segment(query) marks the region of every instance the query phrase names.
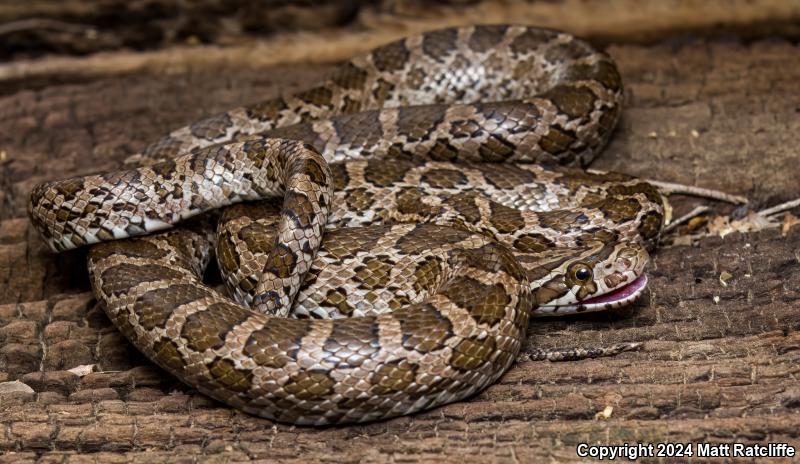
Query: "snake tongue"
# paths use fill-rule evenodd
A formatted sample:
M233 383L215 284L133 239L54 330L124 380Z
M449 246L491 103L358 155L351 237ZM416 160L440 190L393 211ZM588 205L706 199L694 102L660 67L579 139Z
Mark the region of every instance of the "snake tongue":
M622 301L631 300L637 296L646 287L648 280L644 273L631 282L623 286L605 294L590 298L582 302L583 305L592 304L613 303Z

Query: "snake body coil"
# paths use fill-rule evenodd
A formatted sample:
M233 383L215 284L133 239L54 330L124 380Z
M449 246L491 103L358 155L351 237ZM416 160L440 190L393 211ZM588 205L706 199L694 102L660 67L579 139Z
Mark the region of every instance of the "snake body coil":
M176 131L131 159L131 169L40 184L32 191L28 214L47 243L56 251L101 242L90 249L89 268L94 291L118 329L149 358L197 390L248 412L283 422L320 425L373 420L405 414L464 398L497 380L519 353L530 315L600 310L629 303L644 289L648 247L664 223L661 193L645 182L617 174L586 172L557 165L588 164L606 143L619 117L622 87L614 62L582 41L554 31L514 26L478 26L430 32L386 45L343 65L320 85L302 93L236 109ZM215 241L218 264L235 298L255 310L233 302L202 283L201 275ZM204 212L247 200L262 200L226 208L215 240L204 220L156 235L147 235Z

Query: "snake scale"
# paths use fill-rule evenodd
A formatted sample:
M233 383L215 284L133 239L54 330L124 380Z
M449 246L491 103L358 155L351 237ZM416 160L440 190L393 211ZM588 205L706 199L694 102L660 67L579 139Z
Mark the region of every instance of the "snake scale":
M130 159L124 170L43 183L32 190L28 214L46 242L56 251L92 244L88 260L93 290L114 324L144 354L185 383L238 409L285 423L320 425L367 421L411 413L468 397L498 379L519 353L530 316L603 310L632 302L646 285L647 251L665 223L665 201L658 189L643 181L618 174L586 171L564 165L587 165L605 145L620 115L623 85L612 59L567 33L522 26L475 26L435 31L393 42L343 64L318 86L299 93L236 109L179 129ZM202 273L213 254L236 302L202 283ZM214 232L208 215L173 224L227 205Z

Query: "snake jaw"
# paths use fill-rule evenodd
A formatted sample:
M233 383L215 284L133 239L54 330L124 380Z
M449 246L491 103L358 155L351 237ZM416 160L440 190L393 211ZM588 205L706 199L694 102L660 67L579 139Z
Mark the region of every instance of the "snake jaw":
M633 303L639 298L647 286L648 280L646 274L642 273L638 275L631 273L625 281L628 283L599 295L579 302L562 304L557 303L550 305L544 305L537 307L533 316L555 316L569 314L602 311L623 307ZM577 287L569 292L572 295L577 294Z
M577 312L597 311L622 307L634 302L640 297L647 285L648 281L646 274L642 273L630 282L610 292L591 298L580 303L576 308Z

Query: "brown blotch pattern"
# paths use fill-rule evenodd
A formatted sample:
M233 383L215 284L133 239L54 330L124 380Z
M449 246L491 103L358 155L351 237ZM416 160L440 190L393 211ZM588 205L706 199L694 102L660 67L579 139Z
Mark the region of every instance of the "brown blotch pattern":
M348 191L345 197L345 201L349 208L358 211L364 211L369 209L374 204L373 194L365 188L356 188Z
M640 182L632 185L619 184L610 186L607 191L611 195L618 195L624 197L632 196L638 193L642 194L651 202L657 204L662 204L662 196L658 189L651 184L644 182Z
M101 275L102 291L107 295L118 295L128 292L134 286L147 282L169 281L183 278L184 274L180 272L161 265L150 264L138 265L123 263L104 270Z
M376 123L381 115L378 111L366 111L358 113L342 115L338 117L332 118L331 122L336 136L339 140L339 145L346 146L350 146L351 150L360 147L365 153L369 154L371 150L380 145L384 138L385 138L382 125Z
M308 334L310 322L306 321L285 319L286 318L270 318L263 328L253 332L248 339L244 348L244 354L250 358L259 365L270 368L280 368L291 362L296 361L302 338Z
M519 169L507 165L495 163L478 163L473 166L481 172L485 179L492 185L500 189L509 189L520 185L533 183L536 179L535 175L531 172L527 170Z
M187 346L196 351L202 352L208 349L218 349L224 345L226 334L248 317L247 311L239 306L229 303L214 303L200 311L188 315L184 324L181 329L181 336L187 340Z
M422 49L424 53L438 61L443 61L443 58L452 54L456 43L458 31L452 28L433 31L424 35L422 43Z
M233 241L233 237L227 233L223 233L218 238L217 253L216 251L217 262L220 268L223 273L229 275L237 271L240 267L240 256L236 249L236 245ZM249 287L248 290L252 290Z
M184 143L179 140L171 137L164 137L157 142L148 146L142 153L144 158L155 160L173 158L181 153L181 149Z
M265 141L261 140L250 140L245 142L242 150L246 155L247 157L257 169L263 168L266 160L267 162L268 155L267 151L268 147ZM268 172L268 176L275 179L274 169Z
M287 169L287 177L303 174L307 175L311 181L319 185L326 185L330 179L326 170L316 159L304 156L296 156ZM315 152L316 150L310 145L304 144L304 149L308 151ZM287 152L291 150L282 150ZM294 142L290 142L289 143L294 144Z
M580 87L572 85L560 85L543 94L545 98L550 98L559 110L574 118L587 118L594 109L597 98L591 90L585 87Z
M488 337L481 339L477 337L463 339L458 343L453 352L450 363L453 368L463 371L469 371L474 370L492 361L496 348L496 343L494 338Z
M298 260L297 254L284 244L276 244L268 256L268 259L264 267L264 270L273 274L282 279L288 278L294 273Z
M233 124L228 113L223 114L200 121L190 126L190 132L196 137L210 141L221 137L226 134L227 131Z
M565 256L558 257L556 256L548 256L548 259L543 261L540 256L524 254L516 256L518 261L522 264L528 277L528 281L533 282L537 281L551 273L555 269L561 266L567 261L571 259L571 253L564 252Z
M660 213L654 211L650 211L644 215L637 229L640 235L644 238L649 240L658 236L664 224L664 216Z
M528 233L517 238L514 242L513 246L519 251L529 253L536 253L544 251L554 246L554 242L543 235L538 233Z
M151 290L140 295L133 304L132 309L142 327L149 331L157 327L164 327L169 317L179 307L183 305L213 295L210 291L193 284L177 284L169 287Z
M492 134L486 141L479 146L479 154L482 160L486 162L501 162L505 160L513 154L516 148L513 144L496 134Z
M548 61L552 62L567 61L575 61L586 57L592 53L595 53L590 49L577 46L573 43L561 43L554 46L548 47L544 57Z
M505 317L505 307L510 304L511 298L504 287L500 284L487 285L470 277L456 277L447 283L440 292L458 306L467 309L470 315L477 323L482 324L494 325Z
M334 324L330 337L323 343L322 348L324 352L324 361L326 365L330 365L334 367L347 369L360 367L364 362L380 351L380 345L378 327L375 318L354 318L338 321Z
M325 253L334 258L341 260L346 258L355 256L355 252L358 250L368 249L384 235L389 228L385 226L373 226L369 227L346 228L330 230L325 232L324 247Z
M175 342L171 340L163 338L161 338L154 342L152 349L155 362L164 367L175 372L179 372L187 366L184 359L180 353Z
M268 253L273 249L276 229L260 222L254 222L244 226L239 230L238 235L239 239L246 244L247 248L252 252L258 254L264 254Z
M34 204L37 197L41 198L50 186L51 186L61 195L66 198L70 198L74 196L74 194L84 189L85 187L83 178L76 177L44 185L38 193L34 194Z
M514 39L510 45L511 51L516 54L522 54L530 51L542 45L543 42L553 37L555 33L551 31L542 30L526 29L523 33L514 38Z
M360 89L364 87L368 77L368 72L358 67L352 63L348 62L339 68L330 78L334 84L344 89Z
M321 87L316 87L296 94L295 97L306 103L319 107L332 108L334 95L332 89L323 86Z
M282 98L275 98L258 103L248 108L247 113L249 117L265 121L278 121L282 112L288 109L288 106Z
M375 49L372 54L372 59L373 63L378 70L383 72L400 70L404 69L407 63L410 53L403 40L400 40Z
M419 304L406 308L402 308L394 313L394 318L400 322L402 337L402 346L408 350L412 350L422 353L429 353L444 348L446 340L452 337L452 323L440 313L436 308L429 304Z
M344 189L348 186L350 182L350 178L345 165L341 163L334 163L329 165L332 174L333 186L335 191L339 191Z
M311 227L316 219L317 215L317 211L315 211L315 203L308 197L306 193L302 193L295 190L289 190L284 195L284 201L282 213L293 222L298 229L307 229Z
M561 231L573 230L577 228L582 224L588 223L589 219L582 211L568 210L554 210L536 213L541 226L552 229L552 230Z
M401 107L397 109L397 115L396 130L403 135L408 142L415 142L428 139L432 131L443 121L445 114L445 107L441 106L423 106L419 107Z
M358 283L358 287L364 289L371 290L379 288L384 288L390 283L390 274L396 263L387 257L379 255L375 257L368 257L364 259L363 264L354 268L355 275L354 278Z
M552 126L542 138L539 143L542 149L551 154L556 155L563 153L569 149L576 139L574 135L566 131Z
M264 135L265 138L279 138L306 143L317 148L320 144L321 146L320 134L315 131L311 123L300 123L284 127L276 128L266 132Z
M439 138L431 147L426 156L435 161L454 161L458 158L459 150L450 143L448 139L443 138Z
M223 387L232 391L241 393L250 390L252 385L252 372L236 368L233 362L228 359L217 357L208 366L211 377Z
M429 185L434 188L452 188L458 185L463 185L467 183L467 179L465 175L458 171L450 169L432 169L425 172L421 177L421 182Z
M501 42L505 36L508 26L501 25L497 26L484 26L476 27L468 42L468 46L473 50L480 52L484 52L493 48Z
M490 241L479 248L467 250L461 250L459 256L464 257L469 267L489 272L494 272L501 271L509 275L517 281L524 281L526 274L519 261L509 249L504 245L494 241Z
M371 159L367 163L364 173L365 180L379 187L389 187L402 180L407 172L417 164L407 160L396 160L396 162L388 163L382 160L378 160Z
M411 187L407 187L400 190L395 196L397 212L404 214L412 214L424 218L431 217L435 215L440 211L439 207L429 205L422 202L423 194L419 189Z
M412 254L418 254L435 247L457 243L465 239L469 233L451 227L426 224L419 224L413 229L398 239L394 247L403 253Z
M378 105L382 105L390 96L395 89L395 85L381 78L376 81L376 84L373 89L373 96L375 100Z
M555 299L562 297L570 291L564 283L564 277L556 277L549 281L534 291L534 301L537 306L545 305Z
M326 295L324 300L320 304L319 306L335 308L339 313L348 315L353 313L354 309L348 302L346 289L338 288L337 289L329 290Z
M592 77L602 83L603 86L614 91L622 91L622 79L615 65L614 65L609 61L601 61L596 64L596 70L593 74Z
M303 371L292 375L288 383L284 387L284 391L300 400L309 401L322 400L331 393L336 382L324 371Z
M430 292L434 290L435 286L439 284L443 276L442 261L440 258L432 257L426 257L422 262L416 265L414 272L414 278L413 287L416 292L426 291Z
M114 255L120 254L134 258L158 260L166 256L167 252L159 248L155 245L145 240L121 240L100 244L92 248L90 252L93 260L101 260Z
M525 224L522 214L518 209L508 207L499 203L492 202L490 207L491 211L490 221L500 233L512 233L524 228Z
M406 360L397 360L381 364L375 372L370 375L368 379L371 385L370 392L375 395L386 395L397 392L405 392L415 382L418 365L411 363Z
M635 198L625 198L621 199L617 198L606 198L600 203L599 208L602 213L610 220L619 223L630 221L636 218L641 209L641 204Z
M454 195L446 200L446 204L448 205L463 216L465 221L472 224L479 222L481 218L481 214L476 202L476 196L471 193L466 193L464 194L460 194Z

